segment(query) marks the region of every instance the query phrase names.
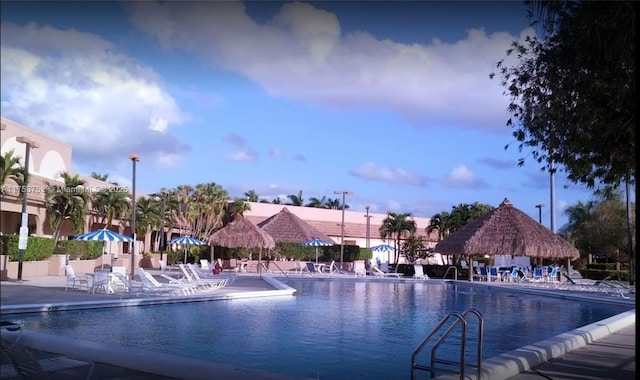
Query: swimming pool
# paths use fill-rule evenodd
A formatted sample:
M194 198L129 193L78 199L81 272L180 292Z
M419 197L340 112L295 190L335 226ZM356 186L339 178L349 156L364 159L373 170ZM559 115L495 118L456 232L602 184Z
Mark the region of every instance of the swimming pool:
M384 379L409 378L411 352L442 318L452 312L462 312L473 307L481 312L485 320L484 357L488 358L615 315L633 308L629 307L572 301L558 298L536 296L471 285L434 282L311 281L291 279L289 285L299 290L296 296L125 308L15 315L29 329L91 341L112 343L285 374L324 379Z

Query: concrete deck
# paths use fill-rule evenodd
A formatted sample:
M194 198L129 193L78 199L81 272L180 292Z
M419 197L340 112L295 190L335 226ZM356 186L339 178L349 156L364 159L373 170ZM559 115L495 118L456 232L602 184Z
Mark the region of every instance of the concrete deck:
M618 380L635 379L635 300L630 301L634 310L536 344L487 360L483 364L482 378L518 380L553 379ZM57 354L88 358L96 363L92 379L105 380L128 379L134 380L223 378L228 379L295 379L289 376L220 365L168 355L131 349L77 341L32 331L21 331L21 341L33 350L38 357L46 357ZM43 277L27 279L20 282L1 281L0 314L3 320L11 320L11 314L33 311L104 307L121 307L123 302L138 305L161 302L191 302L252 297L292 295L293 291L288 286L275 282L268 276L261 278L253 274L242 275L232 284L209 294L192 296L121 299L117 296L64 290L66 279L62 277ZM61 373L64 379L82 378L87 369L80 368ZM2 329L2 335L18 334Z

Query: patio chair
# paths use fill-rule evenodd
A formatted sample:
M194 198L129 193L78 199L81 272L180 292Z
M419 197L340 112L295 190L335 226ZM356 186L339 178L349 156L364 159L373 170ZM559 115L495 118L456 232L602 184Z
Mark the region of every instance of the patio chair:
M303 273L306 269L306 263L299 261L301 260L296 260L294 264L294 270L296 274L300 275L304 274Z
M191 286L186 286L182 284L163 284L156 280L151 274L147 272L142 268L137 268L137 272L140 279L144 286L152 290L154 294L169 294L169 293L178 295L179 294L186 295L191 294L192 290Z
M322 266L322 268L321 272L323 273L327 273L331 275L332 275L336 272L340 272L335 262L335 260L332 260L330 264Z
M521 279L520 272L517 268L515 266L509 274L509 282L520 282Z
M139 296L141 295L148 296L153 294L153 290L142 283L130 281L125 274L118 272L113 272L113 276L123 285L124 289L122 293L120 299L127 295Z
M422 264L414 264L414 273L413 278L418 279L422 279L429 280L429 276L424 273L424 269Z
M90 291L89 283L90 279L86 274L75 274L73 267L70 265L65 265L65 273L67 280L65 290L66 292L69 288Z
M480 266L473 269L475 269L474 279L476 279L479 281L488 280L488 276L486 267L484 266Z
M223 287L227 285L227 279L223 277L215 278L202 278L199 273L199 270L196 265L192 264L187 264L187 268L191 271L192 278L198 283L202 283L203 285L207 286L211 289L217 289Z
M371 274L377 277L393 277L399 278L404 275L401 273L392 272L388 273L384 272L379 268L378 269L377 265L372 264L370 267L370 274Z
M553 267L549 272L546 281L554 283L557 283L558 281L558 267Z
M498 268L496 267L490 267L487 276L487 281L491 282L494 281L498 281L500 278L500 276L498 272Z
M364 260L355 260L354 263L354 272L355 276L366 276L367 272Z
M92 361L76 359L65 356L57 356L38 360L29 349L19 342L19 338L14 341L2 336L1 342L2 352L2 356L8 358L9 364L2 364L1 371L2 379L16 378L25 379L46 379L51 378L53 374L83 367L87 368L85 379L91 379L95 365ZM75 374L69 377L78 378Z
M109 271L105 270L96 270L93 274L93 281L90 290L90 292L94 294L100 290L101 290L106 294L114 292L110 285Z
M543 268L539 267L535 267L533 273L533 281L535 282L544 281Z
M317 271L315 266L313 262L307 262L305 263L306 267L306 272L310 274L311 275L319 274L320 272Z
M200 259L200 267L203 271L207 271L208 272L212 270L211 265L210 267L209 263L207 259Z

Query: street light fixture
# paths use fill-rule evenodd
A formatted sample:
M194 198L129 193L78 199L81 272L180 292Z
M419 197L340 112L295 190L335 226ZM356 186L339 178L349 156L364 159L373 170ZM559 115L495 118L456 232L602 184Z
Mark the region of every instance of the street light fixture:
M132 162L132 208L131 225L133 241L132 241L131 264L131 280L134 280L135 268L136 241L137 238L136 233L136 164L139 160L139 156L134 153L130 153L128 157Z
M539 216L539 223L542 224L542 207L544 207L544 204L538 204L534 206L537 208L538 208Z
M345 196L348 195L353 195L353 192L347 191L334 191L334 194L341 194L342 196L342 212L341 235L341 239L340 262L340 270L344 270L343 262L344 258L344 233L345 221L344 223L345 215Z
M27 247L28 237L29 233L28 228L28 223L27 202L28 184L29 172L28 174L30 153L31 148L39 148L39 143L22 136L16 138L17 142L26 144L25 145L24 182L21 187L22 195L22 206L21 225L19 235L18 250L19 248L19 257L17 278L20 282L22 280L23 264L25 251Z

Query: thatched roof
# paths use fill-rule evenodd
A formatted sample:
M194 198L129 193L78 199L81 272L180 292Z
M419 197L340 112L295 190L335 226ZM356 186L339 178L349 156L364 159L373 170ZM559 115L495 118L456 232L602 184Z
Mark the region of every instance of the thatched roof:
M436 252L444 254L485 255L508 255L547 258L566 258L575 259L579 258L579 252L573 245L554 233L526 214L513 206L506 197L500 206L461 228L437 244L435 248Z
M210 243L217 246L232 248L275 248L275 240L267 233L247 219L241 218L228 224L224 227L213 233L210 239Z
M336 244L335 241L292 213L285 207L278 213L266 219L257 225L273 237L276 242L289 242L302 243L317 238Z

